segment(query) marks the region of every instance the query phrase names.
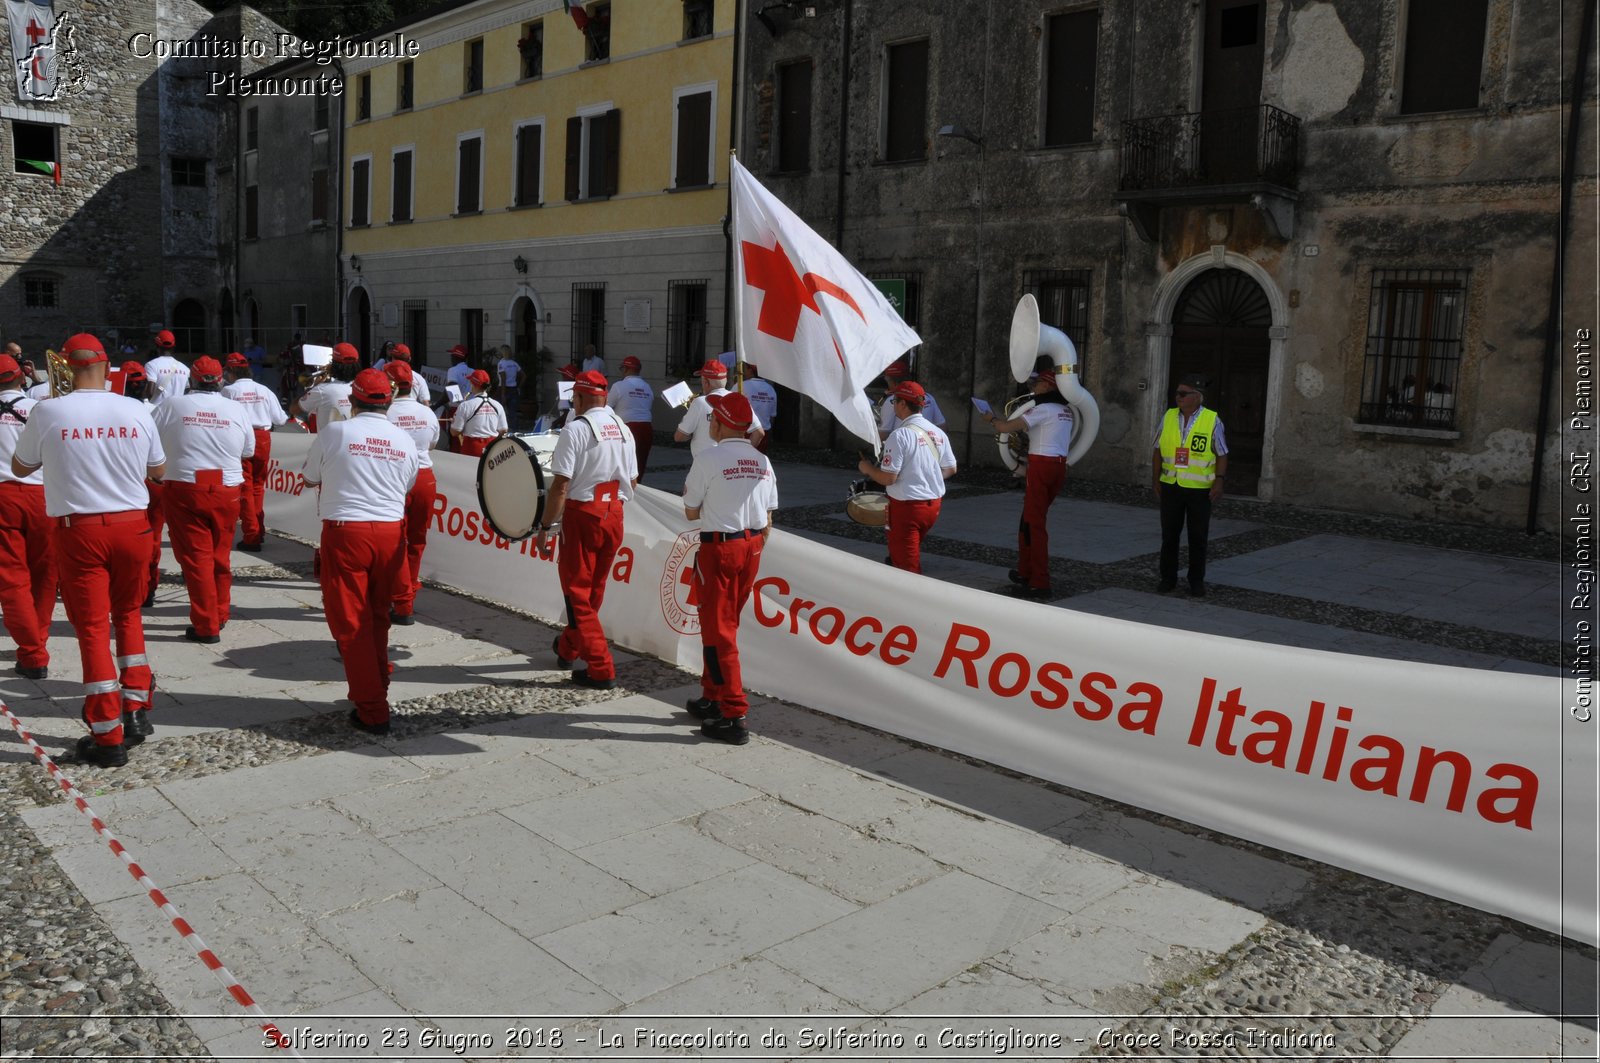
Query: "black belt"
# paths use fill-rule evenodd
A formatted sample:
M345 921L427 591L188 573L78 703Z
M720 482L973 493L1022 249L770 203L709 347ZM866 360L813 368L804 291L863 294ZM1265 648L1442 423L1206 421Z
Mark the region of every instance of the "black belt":
M746 529L736 532L700 532L700 542L704 544L738 540L761 535L761 530Z

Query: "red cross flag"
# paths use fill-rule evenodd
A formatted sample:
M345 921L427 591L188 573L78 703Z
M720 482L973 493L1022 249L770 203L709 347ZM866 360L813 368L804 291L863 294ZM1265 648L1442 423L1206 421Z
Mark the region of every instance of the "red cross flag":
M5 0L10 33L14 71L17 81L19 99L23 102L54 99L57 87L55 65L56 43L54 36L55 22L51 0Z
M733 223L739 303L738 349L742 360L758 363L763 377L803 393L831 412L845 428L878 447L877 421L863 391L866 385L919 340L877 288L838 252L760 184L736 159L732 159Z

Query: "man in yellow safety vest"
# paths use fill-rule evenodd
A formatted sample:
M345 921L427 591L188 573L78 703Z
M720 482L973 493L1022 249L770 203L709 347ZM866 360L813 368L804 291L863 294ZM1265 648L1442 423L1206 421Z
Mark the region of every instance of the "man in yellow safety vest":
M1222 496L1228 452L1223 425L1216 412L1202 406L1207 382L1203 377L1185 377L1175 391L1177 406L1166 411L1155 443L1152 463L1153 489L1159 502L1162 542L1160 554L1158 593L1168 593L1177 586L1179 534L1187 523L1189 552L1187 573L1191 597L1204 597L1207 540L1213 501Z

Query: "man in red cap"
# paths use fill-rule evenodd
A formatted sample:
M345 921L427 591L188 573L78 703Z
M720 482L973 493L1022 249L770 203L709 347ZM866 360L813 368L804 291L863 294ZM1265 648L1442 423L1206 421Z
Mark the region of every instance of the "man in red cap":
M743 367L744 379L740 389L750 403L758 424L762 425L764 430L755 440L756 447L763 454L767 453L774 422L777 414L777 394L772 384L759 376L758 366L754 363L746 362Z
M473 370L468 378L472 393L458 405L451 424L452 436L456 442L456 451L472 457L480 456L492 440L509 431L504 408L487 394L492 379L485 370Z
M23 375L19 363L9 354L0 356L0 608L6 629L17 646L16 675L36 680L47 678L49 658L47 642L57 595L57 580L52 539L55 523L47 516L42 471L21 478L12 471L11 458L36 400L28 398L22 389Z
M413 354L408 345L403 343L393 343L389 353L390 359L404 363L412 367L413 376L412 389L412 398L426 406L431 406L431 395L428 383L422 372L413 365Z
M154 424L145 406L105 390L108 360L101 342L90 334L70 337L62 348L73 375L73 392L34 407L10 462L13 474L23 479L42 467L47 513L58 522L55 534L61 595L79 643L85 695L83 716L91 732L76 744L81 761L109 768L127 763L125 745L139 744L151 730L147 715L153 687L140 614L149 553L146 478L161 479L166 459ZM112 658L107 623L114 631L117 655Z
M570 393L565 397L561 397L558 382L558 398L556 415L550 420L550 431L560 431L570 420L573 403ZM575 382L582 369L575 360L557 370L562 381Z
M471 386L470 377L473 370L469 362L468 350L458 343L447 351L452 363L446 374L448 384L453 384L458 386L462 398L470 394Z
M1067 461L1073 430L1073 413L1058 390L1053 369L1045 369L1036 374L1031 384L1035 405L1019 417L999 421L992 411L983 415L998 433L1026 431L1030 437L1024 507L1019 529L1019 566L1007 574L1013 585L1008 591L1017 597L1044 600L1054 596L1050 585L1047 511L1067 480Z
M956 460L946 434L923 419L921 411L925 394L919 384L908 381L898 384L890 393L897 425L884 444L881 468L863 459L857 466L861 473L887 489L889 498L887 536L892 566L920 574L920 544L938 518L945 490L944 481L956 473Z
M647 461L653 442L653 408L654 390L641 376L642 364L639 358L630 355L622 360L621 367L625 375L611 384L606 402L627 425L634 439L636 450L636 466L641 479L647 468Z
M390 613L391 623L405 626L412 625L416 597L421 588L420 564L426 545L428 529L437 490L431 452L437 446L440 436L439 418L431 410L413 397L415 377L409 364L396 358L386 366L385 373L394 384L395 394L386 418L413 440L419 455L419 467L415 483L405 500L404 517L405 563L395 591Z
M292 416L307 415L307 430L315 434L331 421L344 420L351 416L351 383L360 371L360 354L352 344L342 342L332 347L332 360L329 367L329 379L313 387L292 403L289 412Z
M904 360L897 360L884 370L884 377L889 389L880 407L880 422L879 429L880 439L887 439L897 426L898 422L894 412L894 387L903 382L916 382ZM924 390L924 401L921 413L924 420L933 426L942 428L947 423L932 394Z
M184 638L203 644L216 644L231 612L231 548L234 525L238 522L244 463L254 454L255 436L248 411L241 404L221 394L224 371L217 359L202 355L192 366L190 391L168 399L155 409L154 418L168 462L162 495L174 555L181 568L190 599L190 623Z
M326 619L339 648L347 678L351 726L371 734L389 734L388 659L389 610L404 564L403 524L405 501L417 478L420 457L410 436L386 418L392 398L391 379L381 370L360 371L351 384L352 417L325 425L308 454L303 472L307 485L321 486L320 511L322 517L320 582Z
M265 482L271 454L271 440L274 427L286 423L287 417L277 394L254 379L249 359L243 353L235 352L228 355L225 365L225 384L221 395L240 404L247 411L254 438L254 452L242 465L243 479L239 509L242 537L236 548L248 552L261 552L264 536L264 504Z
M189 386L189 368L174 356L175 344L174 334L168 330L160 330L155 337L155 346L160 353L146 362L144 368L151 387L150 400L155 404L159 404L167 398L183 394Z
M700 544L694 567L703 648L702 697L688 702L688 711L702 721L701 734L731 744L745 744L750 739L745 723L749 703L743 686L737 638L740 616L750 596L771 526L771 512L778 507L777 485L769 460L752 446L747 437L756 422L750 404L742 394L731 393L712 397L710 433L714 444L695 458L686 481L683 498L687 520L700 522Z
M711 411L710 398L727 394L726 381L729 370L718 360L707 360L696 374L700 377L702 393L690 402L674 434L675 442L690 442L691 458L696 457L714 444L711 435Z
M606 405L607 381L602 374L588 370L577 375L573 390L574 415L563 429L551 459L552 482L538 536L538 546L542 554L551 535L559 533L558 570L567 609L567 625L552 646L562 668L582 657L588 670L573 670L571 680L580 686L605 690L615 686L614 662L599 618L606 582L624 533L623 508L639 478L634 446L628 426Z

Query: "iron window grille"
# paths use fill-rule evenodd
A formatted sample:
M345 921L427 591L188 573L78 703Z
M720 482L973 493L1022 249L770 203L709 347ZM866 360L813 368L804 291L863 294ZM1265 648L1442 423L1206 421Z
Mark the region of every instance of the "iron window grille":
M575 282L572 286L572 334L573 357L581 361L586 344L593 344L598 355L605 357L605 282Z
M667 351L667 376L686 376L705 362L708 324L707 299L709 279L668 280Z
M1366 423L1453 430L1457 425L1456 399L1464 347L1463 337L1469 270L1375 270L1372 275L1359 421Z
M1023 275L1023 292L1033 294L1038 302L1041 322L1059 329L1071 339L1078 356L1078 373L1081 380L1086 370L1091 273L1088 269L1027 270Z

